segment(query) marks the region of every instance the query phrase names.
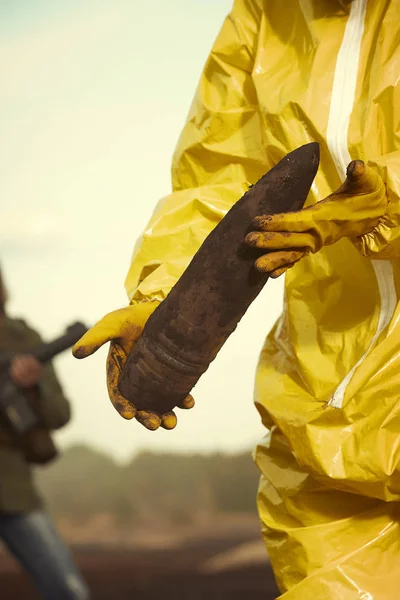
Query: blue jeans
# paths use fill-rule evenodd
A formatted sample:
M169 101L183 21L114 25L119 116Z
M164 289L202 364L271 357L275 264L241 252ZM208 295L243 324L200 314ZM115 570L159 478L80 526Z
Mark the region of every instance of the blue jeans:
M89 591L72 559L69 551L59 536L47 514L41 510L36 510L29 513L14 515L0 513L0 537L11 552L31 577L44 600L89 600Z

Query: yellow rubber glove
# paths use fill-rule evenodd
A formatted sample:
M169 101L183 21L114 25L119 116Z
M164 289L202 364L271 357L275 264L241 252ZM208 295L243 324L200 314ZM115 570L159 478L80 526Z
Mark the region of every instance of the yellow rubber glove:
M107 386L110 399L113 405L122 417L126 419L134 418L149 430L156 430L160 426L166 429L172 429L176 426L177 418L173 411L161 415L151 411L137 410L135 406L121 395L118 389L119 378L127 358L135 343L141 335L148 319L160 303L158 301L134 304L107 314L84 335L74 346L72 352L77 359L85 358L95 352L106 342L111 342L107 360ZM188 409L194 405L194 399L189 395L179 408Z
M371 232L377 226L387 210L387 197L384 183L380 175L361 161L351 161L347 169L347 178L338 190L323 200L310 207L294 212L260 216L253 220L253 226L257 230L248 234L245 241L250 246L271 251L257 259L255 266L260 271L269 273L275 279L309 253L315 253L325 246L330 245L345 237L354 239Z

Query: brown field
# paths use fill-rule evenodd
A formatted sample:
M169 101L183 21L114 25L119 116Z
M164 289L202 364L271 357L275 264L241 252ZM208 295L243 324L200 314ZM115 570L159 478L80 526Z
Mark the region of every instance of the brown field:
M153 539L151 543L122 546L118 544L106 544L86 546L81 545L74 547L74 555L92 590L94 600L182 600L236 600L250 598L254 600L273 600L279 595L258 533L258 523L252 521L234 526L215 527L198 535L188 535L184 538L162 546ZM0 563L0 596L2 600L38 600L28 579L7 555L2 553Z

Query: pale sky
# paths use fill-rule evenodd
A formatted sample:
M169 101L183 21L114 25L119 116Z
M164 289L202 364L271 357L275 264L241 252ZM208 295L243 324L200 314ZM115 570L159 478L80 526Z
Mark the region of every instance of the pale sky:
M0 170L0 257L11 296L9 313L23 317L47 339L60 334L66 325L77 319L91 325L110 310L127 305L124 284L134 243L145 226L158 199L170 192L170 161L207 55L233 0L150 0L0 0ZM252 446L264 433L252 401L255 367L264 338L281 311L283 281L270 282L194 390L196 408L185 413L178 411L179 424L174 431L148 432L135 421L125 422L110 405L105 386L105 348L86 360L78 361L68 352L55 360L55 366L73 408L73 421L57 437L63 447L76 443L88 443L124 461L136 451L146 449L188 452L222 450L232 452Z

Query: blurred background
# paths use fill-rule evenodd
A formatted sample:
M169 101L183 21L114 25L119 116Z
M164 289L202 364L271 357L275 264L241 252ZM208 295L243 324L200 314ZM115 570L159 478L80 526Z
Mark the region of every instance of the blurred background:
M0 163L0 260L10 295L9 309L12 316L22 316L47 339L57 336L74 320L82 320L89 326L108 312L127 303L123 284L136 238L141 234L158 199L170 192L170 167L172 154L187 114L203 65L233 0L151 0L0 0ZM124 593L140 592L139 598L152 598L146 587L146 564L155 564L157 552L169 548L162 561L169 574L169 589L184 593L174 586L177 565L213 582L210 589L217 590L217 574L230 572L228 591L215 591L217 598L242 598L253 581L252 596L257 599L256 580L265 600L272 585L255 509L258 474L252 463L251 448L265 434L252 401L253 381L258 356L265 336L280 313L283 290L281 281L270 281L195 389L196 408L180 415L176 430L152 432L120 418L109 403L105 385L106 347L85 361L76 361L68 351L53 362L74 410L72 423L56 435L64 454L60 460L37 475L52 514L90 572L89 579L98 581L115 552L120 570L126 569L127 579L110 567L116 581L125 581L125 591L115 592L117 582L102 583L98 598L125 598ZM9 576L9 598L27 597L12 591L14 566L4 558L0 581ZM184 598L202 598L194 588Z

